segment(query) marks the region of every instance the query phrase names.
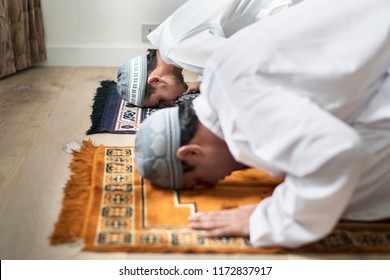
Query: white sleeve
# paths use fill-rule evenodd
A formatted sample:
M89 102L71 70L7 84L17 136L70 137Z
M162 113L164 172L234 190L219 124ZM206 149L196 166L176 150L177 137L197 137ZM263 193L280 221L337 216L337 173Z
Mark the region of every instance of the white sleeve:
M262 7L256 17L256 21L260 20L283 11L290 7L303 1L304 0L263 0L262 3Z
M209 25L200 30L195 31L173 44L165 54L169 59L182 68L199 75L202 75L207 59L225 43L226 39L222 29L219 25Z
M200 2L193 0L185 3L170 16L161 23L153 32L147 36L152 45L159 50L161 57L167 64L171 64L182 68L199 75L202 75L206 61L211 55L216 50L225 42L226 37L220 22L218 21L235 0L230 0L227 2L224 0L215 1L211 4L204 0ZM209 8L204 10L205 5Z
M224 137L233 155L238 161L250 166L273 172L285 174L285 181L277 187L272 196L259 204L250 219L250 240L256 246L275 246L296 247L322 238L332 230L344 211L360 177L366 161L365 154L359 135L346 124L320 108L308 99L285 92L276 86L274 88L263 86L252 78L242 79L237 87L224 102L218 102L215 92L210 94L211 102L216 108ZM257 83L259 87L254 87L252 83Z

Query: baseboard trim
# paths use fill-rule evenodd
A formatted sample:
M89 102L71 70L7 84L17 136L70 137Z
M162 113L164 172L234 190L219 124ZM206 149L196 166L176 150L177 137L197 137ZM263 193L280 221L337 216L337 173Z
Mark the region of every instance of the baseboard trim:
M138 55L145 54L147 49L151 47L148 43L143 45L135 46L82 46L60 45L46 45L47 55L47 61L35 64L38 66L83 66L90 67L88 66L99 67L99 66L106 67L119 67L129 59Z

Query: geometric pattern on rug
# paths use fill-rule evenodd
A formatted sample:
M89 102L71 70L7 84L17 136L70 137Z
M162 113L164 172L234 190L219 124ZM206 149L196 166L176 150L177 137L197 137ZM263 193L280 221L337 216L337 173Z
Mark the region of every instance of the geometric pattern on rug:
M93 103L91 117L91 128L85 133L88 135L98 133L132 134L135 134L143 121L154 112L158 110L158 108L142 108L134 106L123 99L120 96L117 92L116 82L112 81L102 81L100 86L96 91ZM181 97L176 103L179 103L187 99L193 99L199 94L188 94Z
M155 187L148 181L143 179L136 170L133 147L115 147L95 146L89 141L84 141L80 151L75 151L71 166L71 176L64 190L63 207L51 238L51 244L62 244L82 239L84 243L84 251L124 252L226 253L390 253L390 223L360 223L342 222L338 224L334 231L322 240L297 249L271 248L253 248L247 239L231 237L223 238L206 238L198 231L188 228L187 216L198 211L218 210L256 203L271 195L274 188L282 180L274 178L263 172L253 169L235 172L224 180L220 181L217 187L209 189L200 188L190 191L177 192Z
M135 134L140 125L143 120L157 109L147 108L140 108L132 105L121 98L117 91L116 83L112 81L102 81L101 86L97 89L92 108L91 121L91 126L86 135L107 132L121 134L121 133L130 134Z

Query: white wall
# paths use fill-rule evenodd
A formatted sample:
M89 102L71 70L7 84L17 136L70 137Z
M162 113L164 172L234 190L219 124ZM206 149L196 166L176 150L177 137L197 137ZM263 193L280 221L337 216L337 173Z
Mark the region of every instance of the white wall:
M141 24L159 24L186 0L41 0L44 22L48 60L39 65L54 66L121 66L127 59L140 54L144 54L151 45L141 41Z

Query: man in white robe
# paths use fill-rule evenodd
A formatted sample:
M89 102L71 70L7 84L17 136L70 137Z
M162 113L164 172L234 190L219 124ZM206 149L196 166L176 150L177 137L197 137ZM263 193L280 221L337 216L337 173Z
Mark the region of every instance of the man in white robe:
M198 91L200 82L185 83L182 74L183 69L201 75L206 61L214 51L218 50L230 36L242 28L282 11L303 0L189 0L180 7L147 37L157 51L150 53L147 60L145 55L134 58L124 64L118 71L118 92L124 99L133 104L141 107L174 106L177 98L186 92ZM146 65L146 61L157 60L156 66L148 65L136 79L145 80L149 86L139 85L131 85L134 79L133 68L138 73L139 65ZM143 63L133 63L142 58Z
M298 247L320 239L329 234L340 219L366 221L390 218L390 2L385 0L311 0L238 32L207 62L201 87L202 93L194 102L194 114L189 107L163 109L148 118L137 133L136 142L137 165L142 175L158 185L175 189L187 188L199 184L214 184L232 171L247 167L259 168L284 179L271 196L257 204L227 210L199 213L189 217L190 227L205 231L206 237L229 236L249 236L253 246L269 246Z

